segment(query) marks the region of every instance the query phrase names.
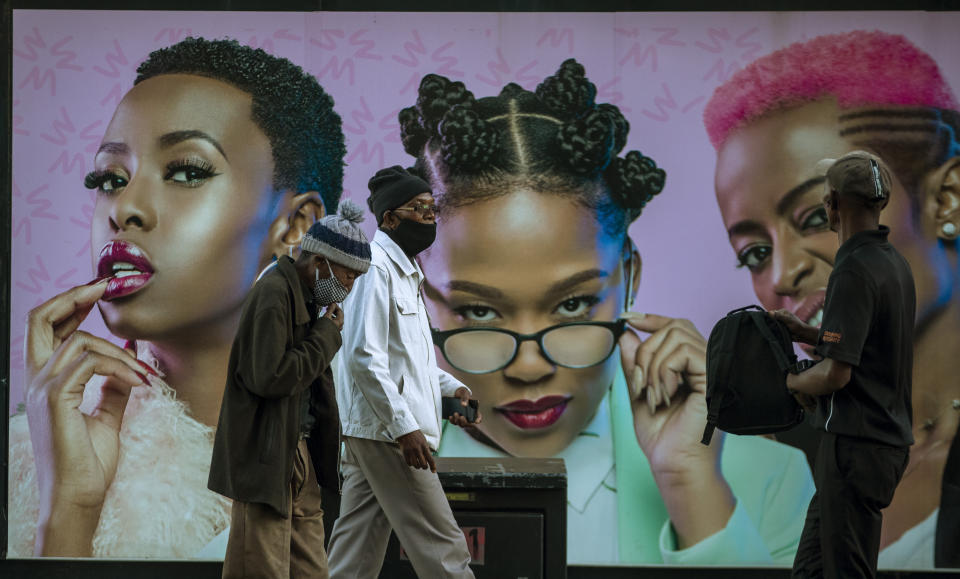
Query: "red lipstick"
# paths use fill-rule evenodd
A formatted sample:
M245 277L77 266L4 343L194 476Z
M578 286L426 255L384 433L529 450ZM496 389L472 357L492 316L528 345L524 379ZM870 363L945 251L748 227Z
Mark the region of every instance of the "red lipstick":
M117 240L113 240L104 245L99 254L98 269L98 277L111 277L102 299L107 301L130 295L142 289L152 277L154 270L148 258L141 248L129 242Z
M568 395L552 395L540 398L535 401L524 399L519 400L495 407L497 411L503 414L511 423L522 429L534 429L545 428L555 423L564 412L572 396Z

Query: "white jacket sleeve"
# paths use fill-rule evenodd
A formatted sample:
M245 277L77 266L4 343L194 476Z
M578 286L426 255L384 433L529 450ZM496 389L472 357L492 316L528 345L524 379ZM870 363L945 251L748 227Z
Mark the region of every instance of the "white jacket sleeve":
M468 387L443 369L437 368L438 380L442 396L453 396L460 387L466 388L472 397L472 392L469 387Z
M388 355L391 312L391 297L389 275L380 267L372 267L365 275L359 277L352 291L356 293L351 311L345 321L352 328L345 336L346 340L343 346L343 358L355 386L361 393L377 417L386 427L387 431L394 440L403 435L418 430L419 426L400 392L400 387L391 376Z

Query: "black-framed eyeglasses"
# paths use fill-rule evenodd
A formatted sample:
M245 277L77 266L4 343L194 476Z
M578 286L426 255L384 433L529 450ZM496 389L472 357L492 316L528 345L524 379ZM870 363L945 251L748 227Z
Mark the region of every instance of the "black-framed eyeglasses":
M526 341L535 341L546 359L555 365L575 369L591 367L602 363L614 352L618 340L625 330L625 321L620 319L612 322L595 321L563 323L545 328L534 334L520 334L506 329L487 327L469 327L443 331L432 329L433 340L451 366L462 372L473 374L482 374L498 371L512 364L518 353L519 345Z
M422 217L424 217L429 214L436 214L437 208L435 204L421 203L417 203L412 206L397 207L394 211L411 211L415 212Z

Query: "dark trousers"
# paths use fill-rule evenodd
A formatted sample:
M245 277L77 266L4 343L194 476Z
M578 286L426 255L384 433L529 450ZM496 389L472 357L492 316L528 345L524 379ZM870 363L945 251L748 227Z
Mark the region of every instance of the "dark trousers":
M794 563L792 577L797 578L855 579L875 577L881 532L882 516L881 510L889 505L906 466L909 454L908 447L895 447L867 440L826 433L821 440L814 470L816 492L809 505L805 523Z
M960 428L957 429L946 460L942 484L940 508L938 516L935 543L935 566L941 568L953 568L960 567L960 517Z
M290 514L285 517L266 504L234 501L233 505L228 545L222 575L223 579L325 579L329 577L328 565L324 544L323 511L321 507L321 491L315 474L306 440L300 440L294 458L294 470L290 485Z

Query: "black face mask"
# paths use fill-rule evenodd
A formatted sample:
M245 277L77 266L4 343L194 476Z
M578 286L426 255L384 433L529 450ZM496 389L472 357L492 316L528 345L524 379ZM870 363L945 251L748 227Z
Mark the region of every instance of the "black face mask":
M398 244L408 257L413 257L428 248L434 242L436 235L436 223L421 223L416 221L403 219L395 229L387 231L388 235Z

